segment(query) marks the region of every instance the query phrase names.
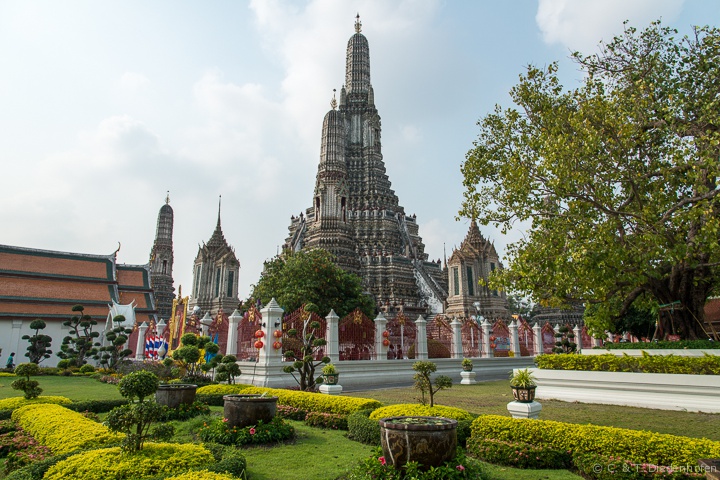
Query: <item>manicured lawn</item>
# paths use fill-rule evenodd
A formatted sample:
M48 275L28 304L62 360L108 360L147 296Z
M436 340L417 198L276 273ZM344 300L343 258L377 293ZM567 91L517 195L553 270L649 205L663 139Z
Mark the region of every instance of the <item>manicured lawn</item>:
M68 377L60 376L40 376L31 378L38 381L43 390L42 395L55 396L64 396L74 401L122 399L120 394L116 385L102 383L92 378L84 376L72 376ZM22 396L22 392L13 389L9 386L15 379L15 377L0 377L0 399L19 396Z
M592 424L702 438L720 441L720 414L710 414L662 410L655 410L620 406L541 400L542 406L541 419L583 424ZM468 385L455 385L450 389L438 392L435 403L462 408L474 414L491 414L509 416L506 406L513 399L508 380L501 380ZM417 403L418 392L410 388L404 388L361 391L347 394L351 396L376 399L385 404L404 403Z

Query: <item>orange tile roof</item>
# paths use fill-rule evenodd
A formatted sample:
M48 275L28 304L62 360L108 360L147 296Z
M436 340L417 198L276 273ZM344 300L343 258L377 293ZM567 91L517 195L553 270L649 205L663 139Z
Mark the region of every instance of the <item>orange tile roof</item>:
M134 265L116 265L115 255L99 255L79 254L0 245L0 318L19 318L68 319L72 314L71 307L77 304L85 306L85 313L99 320L107 317L109 306L113 301L126 305L135 299L138 320L142 321L152 317L156 314L153 292L150 286L150 275L147 267Z

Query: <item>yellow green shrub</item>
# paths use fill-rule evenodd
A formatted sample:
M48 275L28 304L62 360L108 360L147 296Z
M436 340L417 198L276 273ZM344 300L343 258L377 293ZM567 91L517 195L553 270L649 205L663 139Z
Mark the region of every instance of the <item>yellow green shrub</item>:
M642 352L642 356L637 357L625 354L618 356L612 354L594 355L558 354L537 356L535 361L539 368L543 369L564 370L620 372L679 374L720 375L720 356L705 355L701 357L687 357L672 355L651 355L646 352Z
M142 450L129 454L122 454L120 447L115 447L88 451L74 455L57 463L48 470L43 478L47 480L61 480L70 478L74 480L103 480L132 479L139 480L156 477L160 474L167 475L177 475L185 473L193 469L206 467L214 462L212 454L202 446L194 444L146 443ZM233 477L200 477L197 472L192 472L193 476L181 478L206 479L215 479L220 480Z
M13 397L0 400L0 410L14 410L17 408L30 404L68 404L72 403L70 399L62 396L40 396L32 399L26 399L23 397Z
M217 384L215 385L208 385L201 387L197 389L196 394L201 395L214 395L221 394L225 395L230 394L235 394L239 393L243 389L251 387L251 385L241 384L235 384L231 385L227 384Z
M267 392L268 395L277 396L279 404L290 406L307 411L340 414L349 414L360 410L369 409L375 409L383 405L376 400L336 395L329 395L317 393L258 387L250 387L238 392L244 394L262 394Z
M15 409L12 415L13 420L37 440L41 444L48 447L56 454L63 454L83 449L95 448L122 441L122 435L111 432L106 426L88 419L81 414L55 404L32 404Z
M635 463L648 463L658 465L695 465L700 458L720 458L720 442L708 440L611 427L591 425L583 425L543 420L517 419L494 415L481 415L471 425L472 438L491 439L514 442L521 442L584 454L591 453L607 456L619 457Z
M167 478L164 480L234 480L236 477L227 474L223 474L211 472L207 470L203 470L201 471L194 471L179 475Z
M436 416L449 418L457 420L472 420L473 416L468 412L462 409L452 407L437 405L433 407L415 404L397 404L378 408L371 413L369 418L373 420L378 420L384 418L398 416Z

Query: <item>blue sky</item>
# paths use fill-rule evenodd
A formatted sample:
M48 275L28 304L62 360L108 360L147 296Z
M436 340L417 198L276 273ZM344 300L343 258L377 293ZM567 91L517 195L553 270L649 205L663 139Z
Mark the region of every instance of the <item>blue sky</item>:
M190 292L192 266L199 244L209 239L216 223L218 196L222 195L222 229L241 262L240 297L245 298L259 277L263 261L273 256L286 237L290 218L310 205L319 155L322 120L333 94L344 82L345 49L358 12L370 45L372 83L381 119L384 160L392 185L407 213L416 215L429 257L436 260L461 242L468 229L468 220L455 221L462 197L460 166L478 132L476 122L498 104L510 106L508 92L528 64L543 65L559 60L565 87L575 87L583 75L568 59L569 51L597 52L597 43L621 32L623 19L640 28L657 18L687 34L693 25L719 25L720 9L714 0L591 0L487 1L463 0L158 1L0 0L0 162L3 184L0 190L0 244L83 253L111 254L121 242L120 263L146 264L155 234L157 215L168 189L175 214L175 286ZM480 228L501 252L521 234L521 227L505 236L490 226Z

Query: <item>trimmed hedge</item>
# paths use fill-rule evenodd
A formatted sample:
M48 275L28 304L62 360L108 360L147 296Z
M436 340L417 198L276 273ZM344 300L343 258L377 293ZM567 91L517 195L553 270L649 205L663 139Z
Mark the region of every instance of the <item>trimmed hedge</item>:
M600 347L593 347L596 349L616 349L620 350L625 349L640 349L644 350L657 349L720 349L720 342L705 340L682 340L680 341L672 341L646 342L630 343L632 342L614 343L609 343Z
M232 394L236 394L240 393L243 389L247 388L252 387L252 385L242 384L215 384L199 387L196 391L197 395L211 395L220 394L225 395Z
M196 400L211 406L223 406L224 404L223 395L236 394L243 390L243 389L251 387L251 385L241 384L235 384L231 385L225 384L214 384L212 385L208 385L198 388L196 392Z
M164 480L233 480L237 477L230 475L217 473L206 470L200 471L194 471L183 474L169 477Z
M74 402L64 406L69 409L78 412L83 412L88 411L94 413L104 413L108 412L114 408L129 403L127 399L117 399L113 400L97 400Z
M378 446L381 444L379 424L377 420L371 420L369 417L373 410L362 410L349 415L347 420L348 426L348 438L366 444Z
M305 424L309 426L320 428L340 430L348 430L347 415L316 412L308 412L304 420Z
M720 356L705 355L701 357L686 357L671 355L650 355L644 352L642 357L635 357L626 355L618 356L612 354L594 355L560 354L547 354L537 356L535 361L538 367L542 369L594 371L623 372L675 374L720 375Z
M37 460L26 466L12 472L5 477L5 480L42 480L47 470L60 461L70 456L70 454L64 454L46 458L42 460Z
M176 475L183 474L195 468L205 468L215 462L212 454L202 446L193 444L151 443L146 443L142 450L128 454L122 454L120 447L116 447L93 450L77 454L57 463L49 469L45 475L44 480L61 480L69 478L76 480L91 480L142 479L154 478L160 474L169 475ZM195 476L191 478L201 478Z
M706 439L698 439L672 435L593 425L582 425L544 420L516 419L494 415L481 415L471 425L471 442L475 439L493 439L511 442L523 442L552 449L570 451L575 454L595 453L600 455L618 457L634 463L649 463L659 465L675 465L696 464L699 458L720 458L720 443Z
M465 420L472 421L474 417L468 412L459 408L437 405L432 407L415 404L397 404L378 408L371 413L369 419L378 420L388 417L401 416L433 416L444 417L457 420Z
M295 407L306 411L341 414L350 414L357 411L365 409L373 409L383 406L380 402L375 400L337 395L333 396L317 393L258 387L250 387L239 392L242 394L262 394L267 392L268 395L277 396L279 404Z
M61 454L83 449L95 448L120 442L122 438L120 434L113 433L105 426L88 419L81 414L55 404L34 404L21 407L15 410L12 415L12 419L40 443L48 447L56 454Z
M0 400L0 410L14 410L19 407L31 404L69 404L73 402L69 398L62 396L40 396L32 399L26 399L23 397L13 397Z

